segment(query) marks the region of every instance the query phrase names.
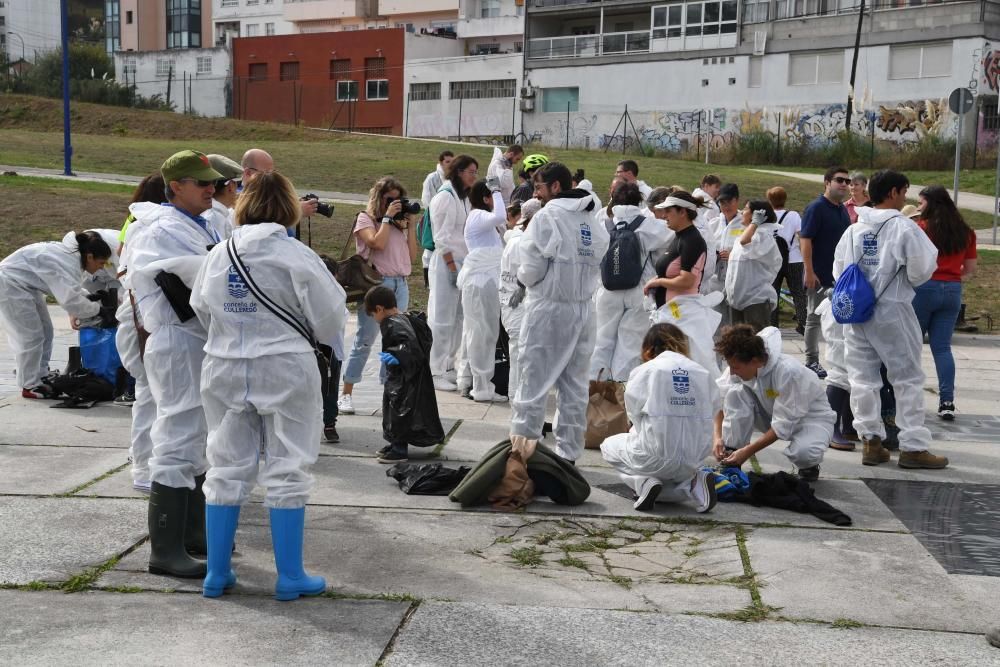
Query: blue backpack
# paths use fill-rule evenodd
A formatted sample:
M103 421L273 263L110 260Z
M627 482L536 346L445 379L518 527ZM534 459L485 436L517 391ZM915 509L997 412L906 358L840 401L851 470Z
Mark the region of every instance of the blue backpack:
M868 279L857 262L853 261L837 279L830 297L832 312L836 321L841 324L859 324L869 321L873 315L877 301L881 294L876 295ZM875 255L877 251L877 239L888 219L871 238L863 238L864 255ZM893 282L890 280L883 292ZM852 242L852 261L854 251Z

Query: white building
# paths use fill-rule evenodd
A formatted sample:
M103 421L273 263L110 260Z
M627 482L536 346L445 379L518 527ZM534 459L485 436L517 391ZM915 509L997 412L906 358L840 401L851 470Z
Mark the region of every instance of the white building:
M460 0L458 12L457 36L466 43L466 50L469 55L476 55L498 53L519 53L523 51L524 29L524 0Z
M293 22L287 19L284 9L285 0L211 0L212 6L214 46L228 46L233 38L289 34L296 32Z
M174 49L159 51L127 52L116 52L114 56L116 77L120 83L136 84L136 92L146 98L159 94L163 99L169 99L178 113L188 112L204 116L219 117L228 115L229 102L231 95L231 60L229 51L225 48L218 47L206 49Z
M0 12L4 24L0 29L6 36L6 53L12 62L24 57L26 61L33 62L45 53L59 47L61 43L61 30L60 3L56 0L3 0Z

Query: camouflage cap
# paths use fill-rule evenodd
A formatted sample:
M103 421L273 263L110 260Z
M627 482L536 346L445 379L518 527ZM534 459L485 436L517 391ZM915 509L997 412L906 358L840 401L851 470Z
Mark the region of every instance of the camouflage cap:
M225 178L212 167L207 156L202 153L191 150L185 150L174 154L167 159L161 167L161 173L166 183L184 178L191 178L203 181L216 181Z
M207 157L212 168L216 171L220 173L225 180L240 180L244 174L241 165L227 157L219 154L209 154Z

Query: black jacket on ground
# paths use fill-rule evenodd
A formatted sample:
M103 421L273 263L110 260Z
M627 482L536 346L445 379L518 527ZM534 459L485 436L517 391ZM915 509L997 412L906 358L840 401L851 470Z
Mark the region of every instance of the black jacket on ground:
M383 436L389 443L403 443L420 447L432 446L443 442L445 435L440 421L429 361L432 335L423 313L406 313L391 316L381 321L382 351L392 353L399 361L398 365L387 366L387 374L383 397Z
M748 471L747 475L750 481L750 490L740 495L737 500L757 506L766 506L801 513L808 513L822 520L838 526L849 526L853 523L850 517L824 501L818 499L809 484L795 475L784 472L769 474L760 474Z

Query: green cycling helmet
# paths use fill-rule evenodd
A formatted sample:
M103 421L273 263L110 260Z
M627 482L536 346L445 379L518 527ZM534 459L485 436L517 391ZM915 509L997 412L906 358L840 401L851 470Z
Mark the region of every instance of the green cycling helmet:
M549 160L544 154L533 154L525 157L522 162L522 168L526 171L532 171L550 162Z

